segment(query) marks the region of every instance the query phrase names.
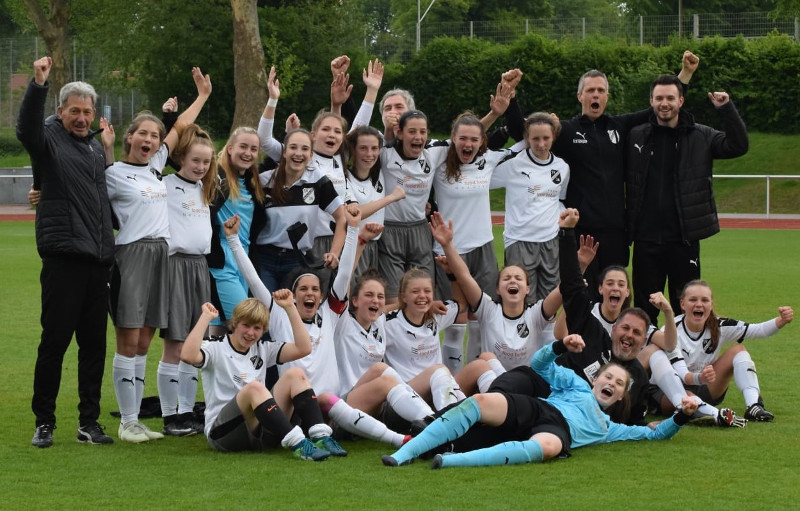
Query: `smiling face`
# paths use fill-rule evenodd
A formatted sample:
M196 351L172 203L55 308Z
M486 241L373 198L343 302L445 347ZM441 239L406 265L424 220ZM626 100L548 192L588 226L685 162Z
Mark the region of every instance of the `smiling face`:
M523 268L513 265L509 265L502 269L499 275L497 287L497 295L500 297L502 305L507 306L515 304L524 303L529 289L527 274Z
M402 150L405 157L409 159L415 159L420 157L427 141L428 129L426 119L417 117L409 117L406 121L402 129L398 132L397 137L402 144Z
M643 347L646 339L647 325L644 319L633 313L629 313L619 317L612 327L611 335L612 343L612 354L617 360L625 362L633 360L639 354Z
M308 321L314 317L320 305L322 296L319 278L314 275L305 275L298 280L294 292L296 305L302 319Z
M367 134L359 136L354 147L354 152L353 159L355 167L355 171L360 178L366 178L372 168L378 160L380 156L381 144L379 138L374 135Z
M245 321L241 321L236 323L230 336L231 343L236 350L242 352L246 351L261 338L264 333L264 327L259 324L255 324Z
M460 163L465 164L471 163L479 153L483 142L484 136L482 129L479 126L462 124L458 126L453 134L451 135L455 150Z
M601 408L605 409L622 399L626 393L630 377L627 371L623 368L615 364L610 364L603 367L596 377L593 383L592 391Z
M430 278L413 278L408 280L404 287L400 292L398 296L401 308L408 319L418 323L420 322L422 317L430 310L433 300L433 284Z
M605 78L601 76L591 76L584 79L582 91L578 93L577 97L582 107L582 114L586 116L591 120L595 120L603 114L609 97L608 90L608 84Z
M680 109L683 104L684 100L677 86L673 84L665 85L654 85L651 95L650 103L656 115L658 124L664 126L673 127L677 126Z
M603 298L603 307L616 318L623 307L626 299L630 296L630 291L628 287L628 280L627 275L624 271L618 270L608 270L605 274L599 288L599 293ZM606 316L609 320L613 318Z
M318 153L325 156L333 156L340 149L344 136L344 130L341 122L336 116L326 116L320 121L319 125L315 130L311 132L313 141L313 150Z
M385 288L378 280L367 280L362 283L357 294L350 300L355 313L355 318L362 326L366 327L376 321L384 311L385 303Z
M158 149L161 143L161 131L159 126L156 122L148 120L144 120L131 132L126 135L126 141L129 148L126 155L126 161L137 164L146 164Z
M298 176L304 172L307 168L312 156L312 142L308 134L302 131L298 131L290 135L285 142L283 157L285 160L287 173Z
M550 124L536 123L528 126L526 136L526 141L531 151L536 158L540 160L548 160L550 157L550 151L554 138L553 128Z
M188 150L180 162L181 167L178 173L186 179L195 182L200 181L206 174L209 170L213 159L213 148L207 145L200 143L194 143Z
M69 132L77 137L87 137L91 124L95 117L96 111L91 97L82 97L77 95L73 95L68 97L66 101L63 105L58 107L57 113L62 122L63 127Z
M226 150L228 155L231 167L241 176L257 161L260 141L258 135L254 133L245 132L240 134L228 145Z
M690 330L697 332L702 331L707 321L713 310L713 298L711 290L708 286L698 284L687 286L684 291L680 303L682 309L685 315L685 321Z

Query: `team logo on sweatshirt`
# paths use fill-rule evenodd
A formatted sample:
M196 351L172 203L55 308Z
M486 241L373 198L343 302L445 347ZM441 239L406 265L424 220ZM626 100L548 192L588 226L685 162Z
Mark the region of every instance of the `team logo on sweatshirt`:
M302 193L303 201L307 204L313 204L315 199L315 193L313 187L304 187L302 191Z
M551 179L554 184L560 184L562 180L560 172L558 169L551 169Z
M619 142L619 135L617 131L615 130L608 130L607 132L611 143L616 144Z

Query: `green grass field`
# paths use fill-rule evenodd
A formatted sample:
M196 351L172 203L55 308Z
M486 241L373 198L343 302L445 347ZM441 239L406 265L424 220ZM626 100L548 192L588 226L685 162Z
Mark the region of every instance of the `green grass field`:
M3 386L0 413L4 435L0 448L2 509L510 509L603 509L607 508L660 509L709 509L722 506L744 506L750 509L792 508L800 496L797 474L800 444L797 426L800 421L800 393L795 376L798 362L798 325L791 324L771 339L746 341L759 369L765 403L776 416L774 424L751 424L741 431L687 425L672 441L613 444L576 450L571 459L532 465L431 471L425 461L394 470L381 466L380 455L391 452L390 447L367 441L343 443L351 455L317 464L295 460L285 449L266 453L220 454L210 450L203 437L171 438L139 445L87 446L74 441L77 420L76 351L74 342L67 354L58 406L59 421L53 448L37 449L29 446L35 425L30 408L33 368L39 336L39 259L35 250L32 222L0 222L0 267L4 280L0 311L4 348L0 368ZM714 285L717 311L723 315L758 322L775 316L777 305L798 305L800 233L793 231L726 230L703 243L703 275ZM116 407L110 376L114 339L109 327L109 347L103 393L101 421L115 438L118 421L107 414ZM155 395L155 372L160 350L156 339L149 355L147 395ZM733 387L724 403L742 413L742 395ZM160 420L147 423L160 430Z

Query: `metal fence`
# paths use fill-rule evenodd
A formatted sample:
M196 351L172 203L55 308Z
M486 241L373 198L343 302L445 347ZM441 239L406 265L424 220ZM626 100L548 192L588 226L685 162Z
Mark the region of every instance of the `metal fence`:
M423 46L439 36L481 38L507 44L526 34L535 33L556 39L569 38L583 38L593 35L600 35L629 44L643 44L664 45L679 32L679 16L529 19L499 22L477 21L450 23L436 23L423 20L420 26L420 42ZM0 129L15 126L21 97L32 74L32 62L46 51L41 39L29 36L0 39ZM740 34L749 38L762 37L772 32L788 35L800 41L800 25L796 18L771 19L769 13L752 13L699 14L682 16L681 33L698 38L717 35L734 37ZM146 102L146 98L135 91L116 94L110 91L98 90L100 96L98 110L101 115L110 116L112 124L125 125ZM96 85L108 70L104 66L102 56L74 45L69 55L74 79L87 81ZM387 61L406 61L413 56L416 42L412 36L401 38L380 38L378 43L365 41L368 52ZM55 111L52 101L48 107Z

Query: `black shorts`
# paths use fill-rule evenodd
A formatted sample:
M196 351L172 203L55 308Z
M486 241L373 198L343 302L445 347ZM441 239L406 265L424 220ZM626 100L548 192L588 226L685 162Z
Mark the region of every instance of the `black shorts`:
M518 366L502 374L495 379L489 387L488 392L497 392L507 394L520 394L535 397L545 398L549 396L551 391L549 384L537 373L530 366Z
M224 406L215 420L208 436L208 443L215 450L225 452L250 451L259 451L280 446L281 438L259 424L255 431L250 431L238 406L235 397Z
M562 450L558 457L570 457L571 436L569 426L560 411L547 402L535 397L519 394L503 394L508 404L508 410L505 422L500 427L493 427L482 425L473 426L466 434L453 442L453 451L458 452L465 452L477 449L488 447L509 441L524 441L539 433L549 433L558 437L562 444Z

